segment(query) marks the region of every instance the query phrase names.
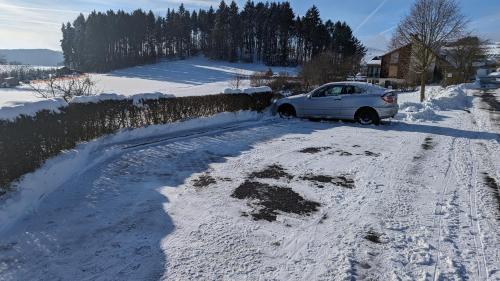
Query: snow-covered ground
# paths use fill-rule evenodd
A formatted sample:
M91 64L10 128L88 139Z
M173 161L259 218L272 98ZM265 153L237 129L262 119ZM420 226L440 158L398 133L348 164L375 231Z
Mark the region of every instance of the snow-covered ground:
M40 170L24 179L8 201L0 203L0 225L6 225L0 232L0 280L354 280L500 280L500 199L498 192L500 173L500 120L494 99L463 87L436 89L433 98L423 107L403 112L394 120L379 126L363 126L351 123L290 120L242 114L238 123L215 122L216 128L202 130L189 126L190 131L178 132L184 125L169 131L147 132L106 138L77 148L50 161ZM46 188L41 195L22 197L22 189ZM433 110L433 118L407 118L425 109ZM418 97L418 92L400 95L400 102L414 102ZM8 208L18 202L31 202L25 209ZM496 91L496 101L500 101L500 91ZM17 218L8 214L25 214Z
M427 86L426 89L424 102L420 103L420 92L418 91L406 93L401 93L398 95L399 113L395 118L399 120L410 121L428 121L437 122L441 117L435 112L442 110L461 109L472 106L471 105L472 96L467 94L467 90L474 88L472 84L463 84L465 85L454 86L450 86L446 88L439 86Z
M27 68L44 70L48 70L57 68L59 67L53 66L47 66L29 65L16 65L4 64L0 64L0 73L2 72L6 72L14 70L21 68L27 69Z
M186 96L216 94L221 93L227 88L234 88L233 78L237 75L242 76L248 76L257 71L266 71L270 68L262 64L240 63L232 63L220 61L213 61L201 56L182 60L169 60L158 63L119 70L106 74L90 74L91 78L96 82L96 88L99 92L112 93L128 96L143 93L152 93L156 92L178 96ZM23 102L39 101L40 97L27 86L12 90L0 88L0 108ZM290 75L297 75L297 68L283 67L271 67L274 73L286 72ZM246 88L250 86L249 80L245 79L240 82L239 88Z

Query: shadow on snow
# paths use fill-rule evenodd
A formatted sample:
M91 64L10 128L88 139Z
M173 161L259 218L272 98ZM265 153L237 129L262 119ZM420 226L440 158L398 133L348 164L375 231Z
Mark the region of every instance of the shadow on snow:
M165 275L165 263L168 258L168 249L162 249L161 240L175 230L172 219L163 207L169 199L160 193L160 189L166 187L175 188L183 185L193 174L207 171L212 163L223 163L232 157L237 157L253 149L255 145L289 134L310 134L317 131L340 127L357 127L369 130L411 132L455 137L498 141L500 135L487 132L476 132L424 124L412 124L399 122L378 126L367 127L345 123L270 120L270 122L261 122L241 128L218 130L190 137L162 140L129 146L122 154L109 159L104 163L78 175L45 198L36 213L30 215L7 232L0 246L0 257L8 260L13 280L46 279L90 279L143 280L158 279Z

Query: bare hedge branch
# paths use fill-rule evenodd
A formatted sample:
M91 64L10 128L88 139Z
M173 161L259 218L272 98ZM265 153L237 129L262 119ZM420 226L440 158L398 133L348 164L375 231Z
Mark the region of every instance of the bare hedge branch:
M78 96L91 96L97 94L96 83L91 79L89 75L84 75L82 76L72 76L61 78L57 78L52 76L42 82L30 83L30 87L37 93L39 97L46 98L62 98L68 103L73 97Z

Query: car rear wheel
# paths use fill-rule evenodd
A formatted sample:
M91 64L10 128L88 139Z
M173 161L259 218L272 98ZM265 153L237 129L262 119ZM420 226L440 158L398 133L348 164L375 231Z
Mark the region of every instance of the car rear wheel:
M375 125L379 125L380 121L379 117L376 111L370 108L365 108L367 109L361 109L356 115L356 121L363 125L369 125L373 124Z

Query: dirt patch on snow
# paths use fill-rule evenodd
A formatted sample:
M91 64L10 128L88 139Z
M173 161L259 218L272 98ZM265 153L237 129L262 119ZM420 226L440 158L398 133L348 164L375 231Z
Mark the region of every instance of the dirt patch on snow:
M381 234L378 233L372 230L371 230L367 232L367 234L363 237L367 240L373 243L379 244L382 243L381 238Z
M490 113L490 118L492 122L495 126L500 127L500 101L498 101L493 93L483 93L481 96L482 101L487 104L487 109Z
M231 182L233 180L231 178L225 177L223 178L218 178L219 180L227 182Z
M313 154L321 152L332 148L330 147L309 147L301 150L298 152L304 153Z
M353 153L343 150L336 150L334 151L329 153L330 155L334 155L336 154L340 156L352 156L353 154ZM362 155L374 157L379 157L380 155L380 153L377 153L369 151L364 151L363 153L359 154L359 153L355 155ZM355 147L360 147L358 146L352 146Z
M246 180L243 184L236 188L231 196L238 199L246 199L250 200L250 204L254 206L256 210L251 215L254 220L265 220L271 222L276 220L278 212L291 213L302 215L309 215L312 213L317 211L320 204L316 202L304 199L304 198L290 188L275 186L263 183L250 181Z
M432 137L427 137L424 139L424 143L420 146L425 150L430 150L434 148L435 144Z
M204 174L193 180L192 185L197 188L203 188L216 183L216 180L211 176L207 174Z
M493 195L495 197L497 204L497 208L499 212L498 217L500 220L500 188L496 180L487 173L483 173L483 178L486 185L492 189Z
M286 171L282 166L275 164L270 166L269 166L264 169L263 170L251 173L248 177L250 179L260 178L261 179L277 179L284 178L291 179L294 177L293 176L286 172Z
M500 101L497 100L494 93L492 92L487 92L485 93L481 93L480 95L481 99L484 103L488 105L488 108L484 108L496 112L500 111Z
M320 188L324 188L323 184L327 184L328 183L347 188L351 189L355 187L354 181L352 178L344 176L338 176L320 175L316 175L308 174L310 175L302 176L300 179L313 182Z
M377 153L369 151L364 151L364 155L374 157L379 157L380 155L380 153Z
M322 224L328 219L328 215L325 213L321 218L318 223L321 224Z
M335 150L335 151L328 153L332 155L333 155L337 154L341 156L352 156L353 154L347 151L341 150Z

